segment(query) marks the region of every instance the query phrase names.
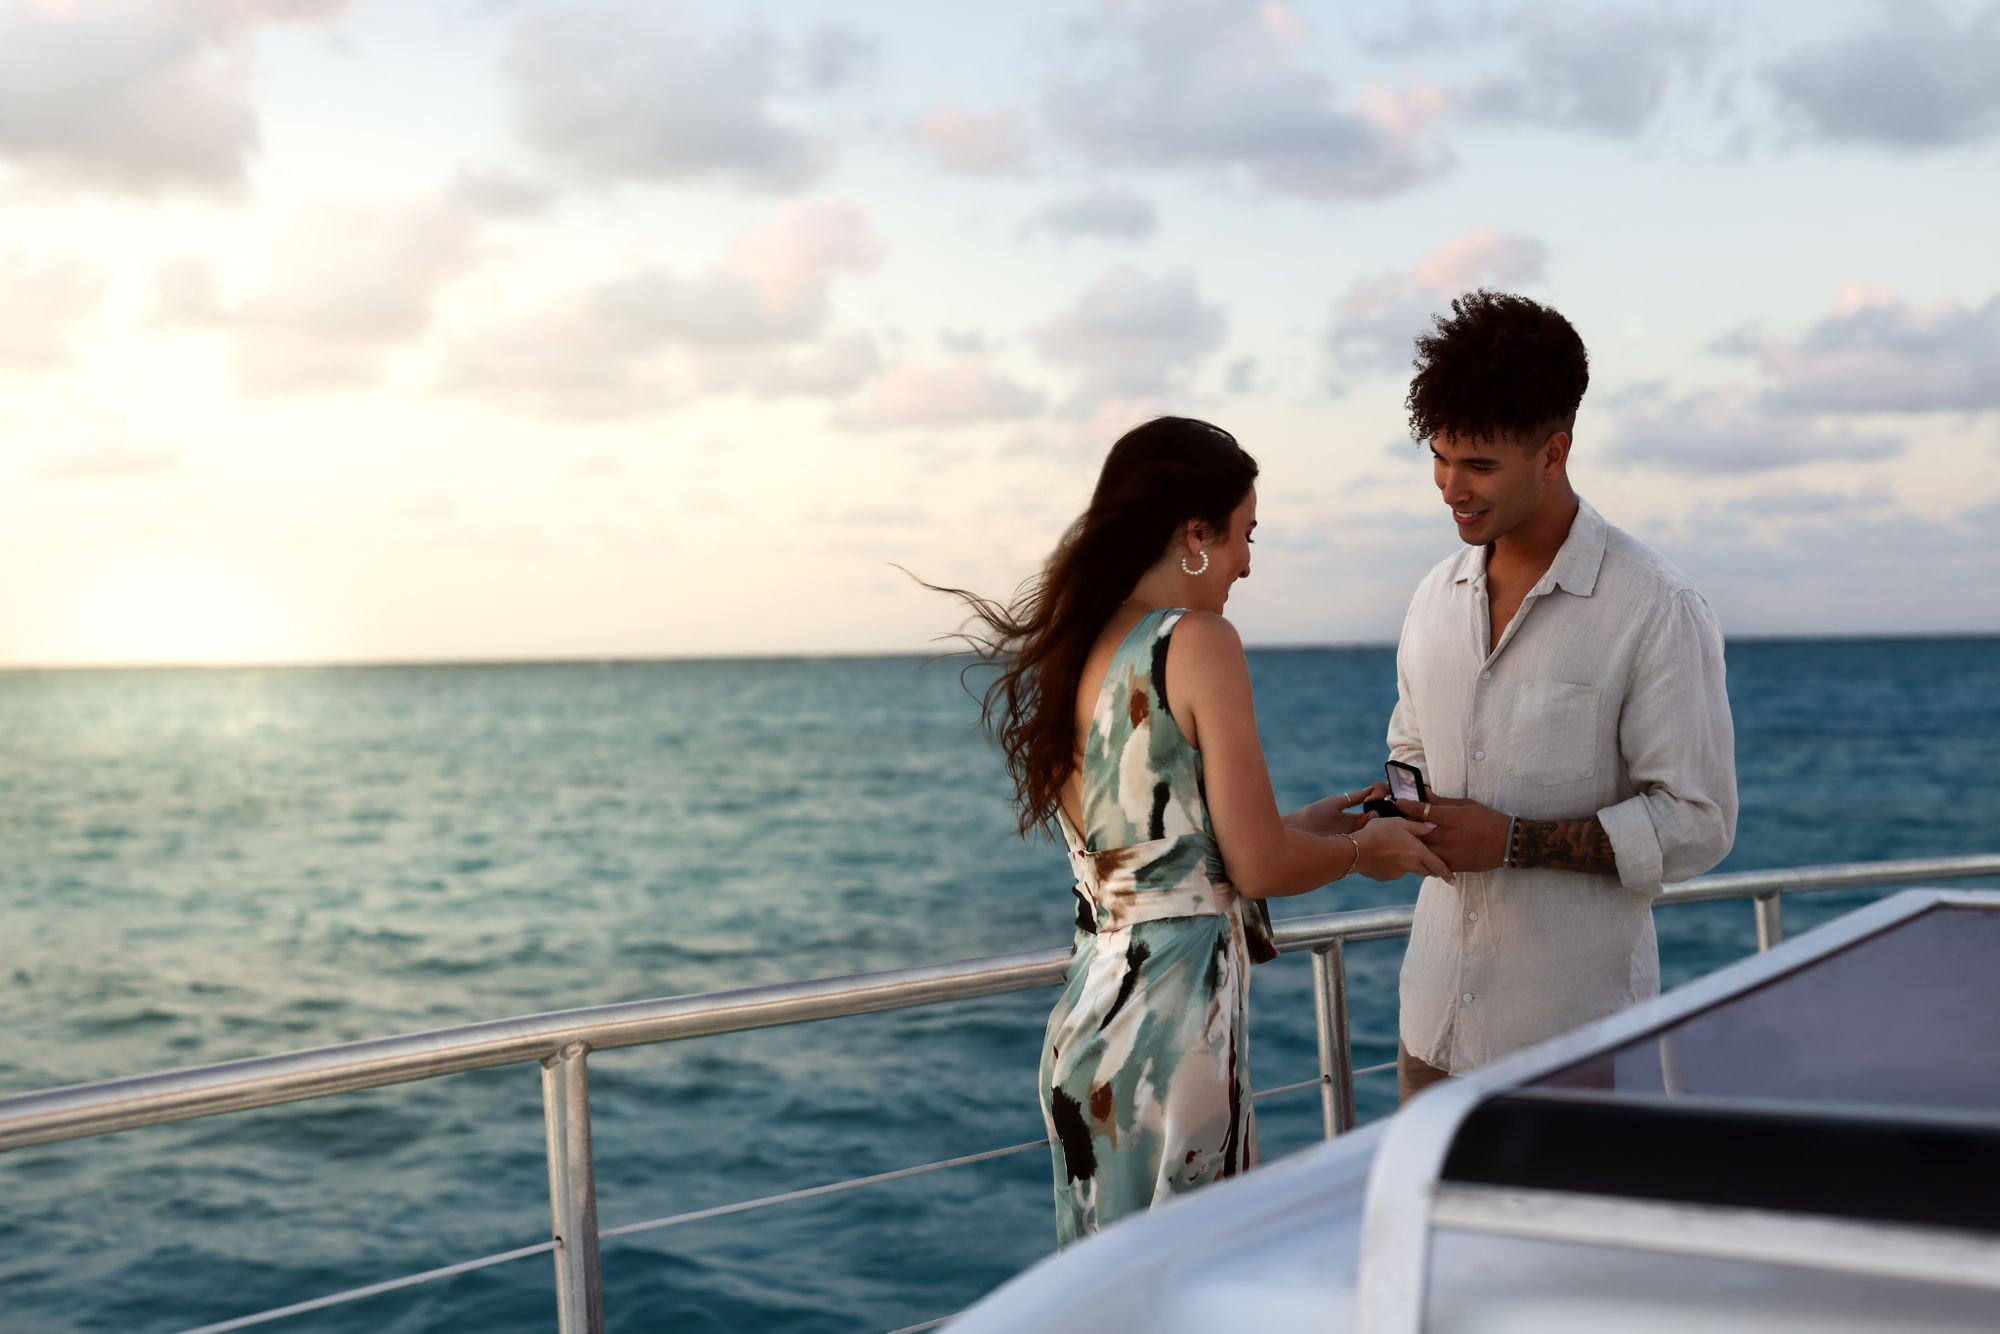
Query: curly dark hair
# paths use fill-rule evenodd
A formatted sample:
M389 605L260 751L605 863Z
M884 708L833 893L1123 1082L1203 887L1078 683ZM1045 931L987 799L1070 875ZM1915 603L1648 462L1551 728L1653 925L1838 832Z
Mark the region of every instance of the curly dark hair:
M1487 439L1533 435L1570 427L1588 383L1588 353L1572 325L1558 312L1525 297L1479 289L1452 299L1450 317L1433 316L1434 330L1416 338L1415 372L1406 397L1410 435L1426 443L1441 434Z

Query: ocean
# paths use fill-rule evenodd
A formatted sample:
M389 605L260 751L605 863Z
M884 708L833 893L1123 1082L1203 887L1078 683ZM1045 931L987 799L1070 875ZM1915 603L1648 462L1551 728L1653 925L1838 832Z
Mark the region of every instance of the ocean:
M0 1094L549 1010L1048 947L1066 942L1073 910L1062 852L1014 838L1005 777L952 664L887 658L496 666L0 673ZM0 1329L173 1331L546 1239L549 1217L537 1070L528 1065L0 1155ZM1039 1138L1034 1074L1049 991L603 1054L591 1061L600 1223L615 1225ZM1728 656L1743 813L1727 870L2000 850L2000 639L1732 643ZM1042 1152L604 1243L605 1302L611 1330L881 1331L955 1311L1053 1248L1048 1160ZM1260 719L1279 796L1288 807L1379 777L1394 655L1376 648L1253 651ZM555 1317L551 1260L542 1255L269 1326L298 1331L549 1330ZM1308 967L1293 955L1255 971L1251 1060L1260 1087L1312 1078L1316 1067ZM1668 987L1755 949L1746 903L1663 908L1657 920ZM1357 1065L1392 1057L1399 940L1352 946L1348 963ZM1319 1101L1310 1089L1259 1105L1267 1159L1316 1139ZM1415 883L1352 883L1275 905L1279 917L1411 900ZM1880 896L1852 891L1786 903L1789 934ZM1371 1076L1357 1090L1364 1119L1392 1109L1393 1077Z

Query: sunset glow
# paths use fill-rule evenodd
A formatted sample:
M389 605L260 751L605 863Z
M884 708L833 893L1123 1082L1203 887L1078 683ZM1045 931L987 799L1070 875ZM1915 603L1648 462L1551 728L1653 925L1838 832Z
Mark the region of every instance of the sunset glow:
M2000 195L2000 28L1989 5L1444 4L1389 11L1217 0L1040 0L995 7L591 0L445 5L35 0L0 12L0 666L89 662L441 659L926 650L951 608L892 570L1003 594L1032 570L1082 504L1110 439L1161 411L1208 417L1233 430L1264 466L1258 574L1230 605L1250 643L1388 642L1419 577L1457 541L1402 417L1411 341L1458 291L1490 284L1549 301L1572 319L1592 352L1572 471L1593 504L1689 570L1734 635L1995 631L2000 605L1959 591L2000 585L2000 258L1989 238Z
M163 558L143 561L105 574L76 607L75 635L84 661L157 665L284 661L294 655L275 601L245 570L212 560Z

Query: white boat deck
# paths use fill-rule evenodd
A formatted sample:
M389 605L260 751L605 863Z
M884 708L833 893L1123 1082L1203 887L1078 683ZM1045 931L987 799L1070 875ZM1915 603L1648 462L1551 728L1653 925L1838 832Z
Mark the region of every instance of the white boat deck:
M1046 1334L1185 1333L1229 1329L1485 1334L1702 1331L1994 1331L2000 1323L2000 1052L2000 893L1907 892L1660 998L1428 1092L1393 1118L1122 1223L1036 1266L951 1323L954 1334L1031 1330ZM1873 1023L1842 1019L1827 990L1838 987ZM1826 1019L1785 1027L1772 1020L1804 1003ZM1961 1052L1957 1064L1931 1059L1931 1042ZM1728 1166L1704 1172L1704 1155Z

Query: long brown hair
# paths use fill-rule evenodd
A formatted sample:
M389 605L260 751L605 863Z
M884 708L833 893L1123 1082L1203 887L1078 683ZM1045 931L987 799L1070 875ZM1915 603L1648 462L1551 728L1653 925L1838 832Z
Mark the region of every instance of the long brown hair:
M1089 506L1065 533L1039 575L1026 580L1007 606L961 589L939 588L963 600L977 625L958 634L978 662L998 667L980 697L982 725L999 745L1014 785L1020 833L1054 828L1061 790L1077 762L1076 698L1086 657L1113 613L1186 523L1195 519L1222 535L1259 474L1257 464L1227 431L1200 420L1163 416L1130 430L1115 443L1105 460Z

